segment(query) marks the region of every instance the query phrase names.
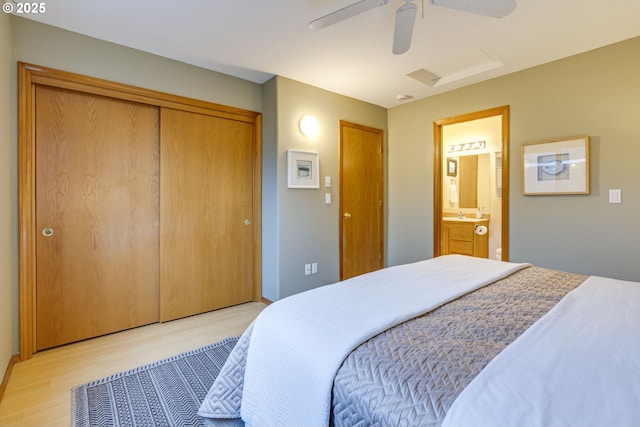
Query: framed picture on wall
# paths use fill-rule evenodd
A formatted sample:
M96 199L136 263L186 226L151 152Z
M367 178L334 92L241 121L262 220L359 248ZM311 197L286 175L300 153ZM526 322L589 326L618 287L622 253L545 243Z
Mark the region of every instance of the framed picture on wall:
M523 144L521 152L522 168L522 195L555 195L578 194L589 194L590 190L589 167L589 136L579 136L549 141Z
M457 159L447 158L447 176L457 177Z
M287 150L288 184L288 188L319 188L319 154L315 152L295 150Z

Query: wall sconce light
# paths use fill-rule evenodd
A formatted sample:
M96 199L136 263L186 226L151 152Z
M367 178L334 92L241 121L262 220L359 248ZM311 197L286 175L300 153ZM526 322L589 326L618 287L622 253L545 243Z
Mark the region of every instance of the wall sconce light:
M305 136L313 138L317 136L319 132L319 123L317 119L313 116L308 114L303 116L300 120L299 125L301 131Z
M474 150L483 149L487 146L485 141L476 141L474 142L470 142L466 143L456 144L448 146L448 152L456 152Z

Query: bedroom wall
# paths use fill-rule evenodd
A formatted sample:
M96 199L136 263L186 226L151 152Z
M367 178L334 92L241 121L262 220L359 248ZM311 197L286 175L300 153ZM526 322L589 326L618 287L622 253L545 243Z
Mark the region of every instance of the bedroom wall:
M16 17L2 16L0 31L6 36L8 22L12 23L11 37L1 37L0 62L6 66L0 73L0 92L9 103L0 106L9 111L0 117L0 131L10 143L0 144L0 182L0 197L12 203L0 206L0 225L11 231L0 242L0 363L6 356L4 346L11 339L11 353L18 352L17 199L16 61L24 61L256 111L263 111L263 297L273 300L338 280L338 166L339 146L338 123L341 119L385 129L386 219L387 226L386 265L392 265L432 257L432 212L433 120L503 105L511 105L511 259L572 271L640 280L639 266L633 263L640 249L636 223L640 205L639 190L633 186L640 178L636 160L640 155L640 133L636 124L640 103L640 38L636 39L388 110L280 77L260 85ZM520 196L520 147L522 143L588 133L592 138L592 193L587 196ZM286 149L306 149L320 152L321 180L328 175L334 180L331 190L293 190L286 187ZM322 133L312 142L298 132L298 119L307 112L319 118ZM622 188L622 204L613 206L607 203L608 188ZM318 261L319 273L304 277L303 265ZM332 193L333 205L324 205L324 192Z
M640 265L637 260L640 249L638 214L640 210L640 167L640 128L638 124L640 104L640 37L629 40L482 83L394 108L389 110L389 182L388 263L392 265L432 257L432 228L433 120L510 104L510 259L563 270L640 281ZM584 134L591 136L591 194L567 196L521 196L520 153L522 144ZM608 204L609 188L622 188L622 204Z
M18 17L12 17L13 25L12 57L9 65L10 81L10 156L6 157L11 165L15 180L17 173L17 61L27 62L246 109L263 112L263 297L272 300L338 280L339 272L338 245L338 151L339 145L338 122L344 120L383 129L386 135L387 109L279 77L261 85L88 37ZM288 148L306 149L320 152L321 178L329 174L333 180L331 205L324 205L325 190L289 190L286 185L286 152ZM9 249L13 258L10 263L16 272L9 287L12 294L12 318L7 327L12 333L12 353L18 352L18 306L17 247ZM298 119L305 113L313 114L320 120L321 134L313 141L308 140L298 132ZM304 263L318 262L318 274L304 277ZM17 243L17 211L9 221L12 237ZM12 181L7 188L15 209L17 197L17 185Z
M260 111L262 99L261 85L230 76L100 40L22 18L13 17L13 61L21 61L105 79L132 85L254 111Z
M343 120L384 130L386 144L387 109L346 97L279 76L268 84L274 85L275 95L273 99L276 105L272 105L277 123L277 147L271 159L271 172L266 167L265 174L277 171L277 244L272 246L278 251L278 277L264 278L263 293L268 299L281 298L339 280L339 121ZM320 189L288 189L287 184L286 149L298 149L318 152L320 165ZM298 127L299 120L305 114L312 114L319 120L320 132L316 138L308 138L301 134ZM318 274L304 276L304 264L318 262ZM332 186L328 190L324 186L324 176L331 176ZM332 204L326 205L324 201L326 192L332 193ZM265 106L264 116L271 114Z
M11 121L10 109L12 104L10 76L11 58L11 17L3 12L0 16L0 201L0 227L3 236L0 240L0 383L12 354L18 353L14 344L17 340L17 329L13 327L13 322L17 315L17 282L18 278L17 259L17 233L13 232L17 219L17 201L15 189L17 180L16 147L11 142Z
M21 61L106 79L119 82L254 111L262 111L262 87L258 84L103 41L22 18L3 15L1 30L5 32L6 18L10 18L12 25L11 37L2 37L0 59L3 67L0 90L7 93L0 99L9 101L7 105L0 106L0 112L7 107L8 112L0 117L0 127L3 133L9 132L5 142L0 145L0 162L7 162L0 169L0 198L11 201L10 205L0 204L0 222L8 232L0 240L0 251L9 250L9 256L0 256L0 292L6 292L5 286L10 288L12 306L0 308L0 326L2 335L0 352L5 340L5 316L12 316L7 329L11 329L12 353L18 353L18 317L17 236L18 232L17 211L17 62ZM11 40L11 54L1 49L6 49L6 40ZM0 305L8 301L1 294ZM2 351L0 359L6 357Z
M263 188L262 199L262 296L270 301L277 301L279 292L279 279L280 275L279 260L278 214L279 210L278 163L278 125L277 78L274 77L263 85L263 91L262 122L263 126L262 141L262 184Z

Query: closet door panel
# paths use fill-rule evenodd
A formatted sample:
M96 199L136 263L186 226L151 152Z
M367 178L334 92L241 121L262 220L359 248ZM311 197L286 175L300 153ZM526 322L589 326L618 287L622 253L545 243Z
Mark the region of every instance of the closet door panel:
M37 85L35 114L36 146L36 230L37 241L36 264L36 346L38 350L158 321L159 245L159 108L78 92Z
M252 214L253 192L253 125L247 122L195 113L161 108L161 119L160 276L160 319L165 321L251 301L253 270L252 250L253 222Z

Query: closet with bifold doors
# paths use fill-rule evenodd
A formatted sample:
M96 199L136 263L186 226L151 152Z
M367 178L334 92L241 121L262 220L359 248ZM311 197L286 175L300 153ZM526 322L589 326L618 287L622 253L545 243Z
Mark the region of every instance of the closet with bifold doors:
M160 321L171 320L260 299L260 114L27 64L19 64L19 131L20 231L22 238L20 257L20 337L22 358L29 358L36 351Z

